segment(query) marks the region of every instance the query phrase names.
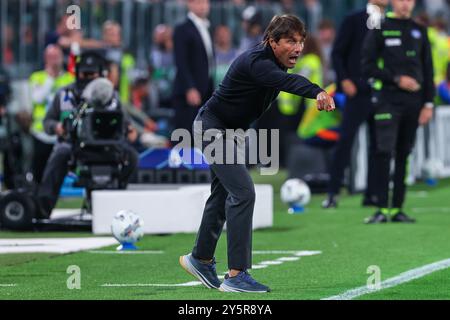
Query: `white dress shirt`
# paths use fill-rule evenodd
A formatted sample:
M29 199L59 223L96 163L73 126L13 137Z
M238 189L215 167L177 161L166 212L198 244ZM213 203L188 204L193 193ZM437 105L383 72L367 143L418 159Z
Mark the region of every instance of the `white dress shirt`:
M210 23L207 19L203 19L199 17L192 12L188 12L188 17L194 24L199 32L201 37L207 54L208 60L209 72L211 76L213 72L214 62L214 57L212 40L209 31Z

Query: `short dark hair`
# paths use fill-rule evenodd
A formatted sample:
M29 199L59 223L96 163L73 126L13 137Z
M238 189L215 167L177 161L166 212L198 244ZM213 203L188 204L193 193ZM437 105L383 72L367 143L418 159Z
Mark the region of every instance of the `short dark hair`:
M307 35L305 24L297 17L293 15L289 14L283 15L277 15L273 17L269 25L265 31L263 41L264 45L268 45L271 38L278 42L282 38L287 38L292 36L297 33L305 40Z

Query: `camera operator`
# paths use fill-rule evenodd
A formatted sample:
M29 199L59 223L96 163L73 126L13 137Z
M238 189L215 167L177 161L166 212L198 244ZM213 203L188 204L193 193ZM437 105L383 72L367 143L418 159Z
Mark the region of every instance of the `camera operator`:
M68 171L68 163L71 158L73 151L73 147L68 139L63 125L64 119L79 108L82 103L82 94L87 85L93 80L104 76L106 62L104 58L94 51L86 51L78 59L76 65L76 82L58 91L53 102L44 119L44 125L45 131L49 134L58 136L58 141L55 145L51 155L44 171L43 179L38 191L38 202L41 210L37 214L45 218L49 217L57 201L61 186ZM121 143L121 153L124 155L122 161L123 167L119 179L121 184L119 188L125 188L137 165L138 155L127 142L134 142L137 136L135 131L127 123L128 129L127 136L128 140ZM122 110L117 93L115 92L111 100L105 109L110 110Z
M8 139L6 125L7 105L9 101L11 96L11 92L10 81L8 73L0 65L0 125L2 128L0 138L0 150L3 154L3 169L4 183L8 188L13 186L12 169L10 165L7 139Z

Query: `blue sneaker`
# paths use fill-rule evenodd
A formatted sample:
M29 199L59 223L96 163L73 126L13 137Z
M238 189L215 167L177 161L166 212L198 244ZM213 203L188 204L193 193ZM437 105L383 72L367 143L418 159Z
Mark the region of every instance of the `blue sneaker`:
M225 277L224 281L221 285L219 290L225 292L236 292L257 293L263 293L270 292L270 288L259 283L251 277L251 275L246 271L241 271L237 276L231 277L227 274Z
M219 289L221 283L217 276L215 265L216 263L214 257L212 262L207 264L208 263L203 263L190 254L188 255L181 256L179 260L180 264L187 272L195 277L203 283L207 288L212 289Z

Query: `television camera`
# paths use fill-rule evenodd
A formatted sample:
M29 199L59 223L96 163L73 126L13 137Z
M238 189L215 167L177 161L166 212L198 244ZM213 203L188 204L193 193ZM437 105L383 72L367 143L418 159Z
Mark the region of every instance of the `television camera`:
M39 204L36 198L36 187L7 191L0 201L0 227L18 230L30 229L34 227L44 226L49 227L53 225L72 228L90 229L92 220L82 218L92 212L91 199L92 190L107 189L123 189L126 185L126 181L122 181L121 172L123 168L125 155L122 146L125 142L127 129L124 119L124 115L115 94L112 83L104 78L97 78L89 83L83 91L80 105L72 111L63 123L65 133L64 140L72 145L72 154L69 163L69 170L77 176L74 186L85 188L85 196L81 213L72 219L38 219Z

